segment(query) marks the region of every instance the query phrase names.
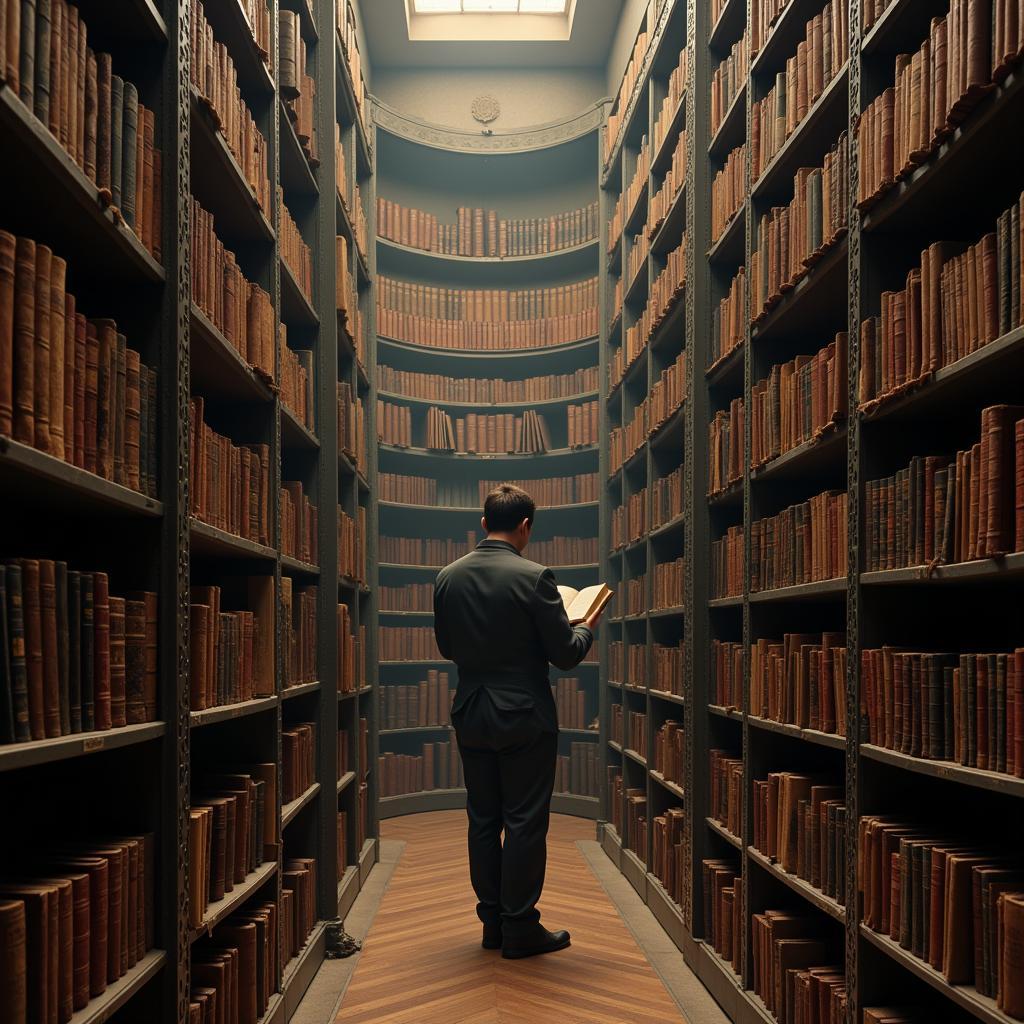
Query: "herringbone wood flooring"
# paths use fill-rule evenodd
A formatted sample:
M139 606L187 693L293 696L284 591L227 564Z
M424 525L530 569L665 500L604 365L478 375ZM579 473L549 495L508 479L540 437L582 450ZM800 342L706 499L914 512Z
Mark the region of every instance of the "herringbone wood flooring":
M548 873L540 911L547 927L570 929L572 947L557 953L521 961L502 961L499 952L480 949L480 927L474 912L475 899L468 879L465 812L455 811L410 816L382 822L382 838L405 841L407 845L364 945L364 950L340 1010L337 1024L670 1024L684 1020L575 845L576 839L593 839L593 824L579 819L553 815L548 844Z

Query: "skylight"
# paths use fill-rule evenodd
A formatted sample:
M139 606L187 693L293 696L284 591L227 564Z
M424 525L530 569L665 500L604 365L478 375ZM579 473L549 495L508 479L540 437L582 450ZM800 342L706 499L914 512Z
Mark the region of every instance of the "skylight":
M544 14L563 15L567 14L568 0L411 0L414 14L468 14L487 13L510 14Z

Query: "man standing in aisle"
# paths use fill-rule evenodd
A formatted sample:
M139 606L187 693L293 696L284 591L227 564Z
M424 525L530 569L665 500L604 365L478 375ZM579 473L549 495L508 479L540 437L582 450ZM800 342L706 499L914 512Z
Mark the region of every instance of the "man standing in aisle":
M537 904L544 884L547 834L556 763L558 723L548 675L548 662L566 671L580 664L590 648L600 612L579 626L571 627L551 570L523 557L535 516L535 501L519 487L504 483L487 494L481 524L487 537L471 552L441 570L434 586L434 627L439 651L458 666L458 684L451 715L462 759L467 791L470 873L483 930L483 948L502 949L502 957L515 959L563 949L571 943L568 931L549 931L540 924Z

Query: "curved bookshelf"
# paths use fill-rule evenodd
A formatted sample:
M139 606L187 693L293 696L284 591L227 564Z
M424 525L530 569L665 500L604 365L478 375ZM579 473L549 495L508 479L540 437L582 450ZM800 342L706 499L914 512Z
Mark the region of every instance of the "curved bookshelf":
M458 208L495 210L503 219L531 221L595 203L597 146L593 113L561 126L546 126L508 138L508 158L487 163L488 175L480 175L480 152L489 153L495 140L468 137L408 120L377 104L378 199L437 220L445 248L457 248ZM376 399L404 407L416 443L424 440L423 425L430 407L448 411L454 420L468 415L538 410L548 425L553 447L542 453L445 451L380 442L377 447L378 471L435 479L439 494L451 483L483 478L539 479L599 470L600 448L597 444L568 447L568 406L598 401L595 390L545 399L482 403L431 398L378 389ZM375 264L400 281L456 289L510 289L569 285L596 277L601 259L599 237L545 254L468 257L420 249L377 235ZM377 332L377 362L400 371L465 378L523 380L599 366L599 336L526 349L473 349L420 345ZM382 533L390 537L464 540L467 526L479 538L480 505L431 505L382 499L379 503ZM381 798L380 817L465 807L465 790L446 788L447 779L434 778L439 788ZM424 743L455 742L449 724L377 730L382 751L420 758ZM385 686L417 686L433 672L448 673L449 686L456 686L456 666L438 658L379 662ZM599 503L595 500L537 508L544 521L557 523L553 536L577 529L597 536ZM378 561L378 578L389 586L421 585L441 567ZM386 627L430 630L433 610L404 611L384 608L378 614ZM598 816L598 798L556 793L552 809L593 819ZM593 716L597 709L597 673L582 665L572 672ZM596 734L565 729L558 752L567 759ZM410 721L397 710L416 695L391 694L387 708L396 707L397 721ZM572 581L597 566L557 566ZM414 608L423 606L398 595L392 603ZM394 208L382 206L390 218Z

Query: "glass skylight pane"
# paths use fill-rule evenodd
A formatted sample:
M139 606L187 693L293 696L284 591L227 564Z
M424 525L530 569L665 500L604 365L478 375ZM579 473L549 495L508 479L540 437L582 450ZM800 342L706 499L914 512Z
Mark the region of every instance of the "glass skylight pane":
M414 11L418 14L443 13L459 13L461 9L461 0L414 0Z
M490 12L488 13L499 12L503 13L512 12L516 12L518 8L518 0L463 0L463 11L469 13Z
M566 0L520 0L520 5L519 9L521 13L536 13L565 14L567 4Z

